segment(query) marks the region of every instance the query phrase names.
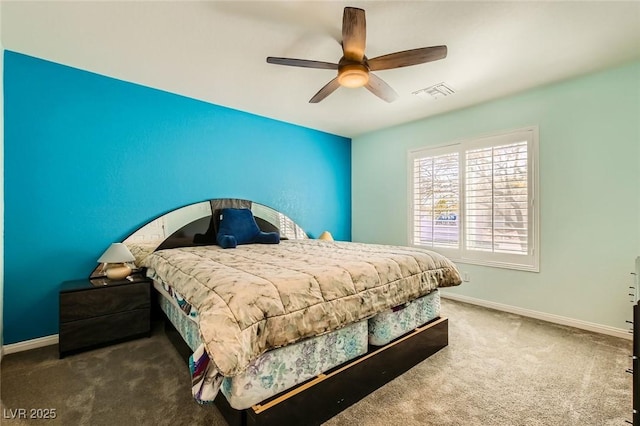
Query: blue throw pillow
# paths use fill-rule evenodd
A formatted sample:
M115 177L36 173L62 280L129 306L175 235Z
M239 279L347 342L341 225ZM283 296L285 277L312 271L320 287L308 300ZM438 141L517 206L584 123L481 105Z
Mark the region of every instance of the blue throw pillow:
M217 236L217 244L224 248L234 248L240 244L262 243L269 244L277 244L281 241L278 232L262 232L258 226L250 209L244 209L226 208L221 210L220 215L220 219Z

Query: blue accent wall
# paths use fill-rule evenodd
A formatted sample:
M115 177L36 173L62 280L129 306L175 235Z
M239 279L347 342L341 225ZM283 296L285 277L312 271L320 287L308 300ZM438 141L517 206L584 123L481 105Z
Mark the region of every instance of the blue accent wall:
M314 238L325 230L330 230L336 239L351 240L351 140L345 138L207 103L91 73L9 51L4 52L5 172L5 219L4 344L12 343L58 333L58 289L61 281L85 278L97 264L96 260L111 242L119 241L152 218L183 205L212 198L231 197L250 199L278 209L296 221Z

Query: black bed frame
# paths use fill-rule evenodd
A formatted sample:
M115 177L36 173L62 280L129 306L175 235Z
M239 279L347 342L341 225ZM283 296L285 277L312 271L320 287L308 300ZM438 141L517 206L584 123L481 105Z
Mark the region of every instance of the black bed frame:
M412 331L381 347L371 346L366 354L319 375L299 385L245 410L237 410L231 407L224 396L220 392L215 400L215 404L230 426L303 425L319 425L329 419L448 345L448 318L440 317ZM169 320L165 317L165 331L169 339L187 364L192 352Z

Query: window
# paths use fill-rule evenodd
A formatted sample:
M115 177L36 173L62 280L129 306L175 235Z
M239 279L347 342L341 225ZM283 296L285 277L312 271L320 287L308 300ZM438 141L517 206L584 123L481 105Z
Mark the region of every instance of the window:
M410 207L410 243L415 246L430 248L460 262L534 271L539 271L537 185L537 128L532 127L508 133L489 136L441 147L420 149L409 153Z

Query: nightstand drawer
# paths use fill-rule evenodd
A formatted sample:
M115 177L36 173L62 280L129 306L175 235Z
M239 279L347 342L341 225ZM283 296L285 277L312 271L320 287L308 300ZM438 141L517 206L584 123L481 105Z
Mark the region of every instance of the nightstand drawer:
M67 352L75 351L82 349L104 345L116 341L138 336L149 335L150 329L150 309L146 308L76 321L68 322L60 324L59 344L59 350L62 358Z
M60 293L60 321L62 327L62 323L118 313L140 309L150 309L150 283L146 280L145 282L133 283L124 285L97 287L86 291L72 291Z

